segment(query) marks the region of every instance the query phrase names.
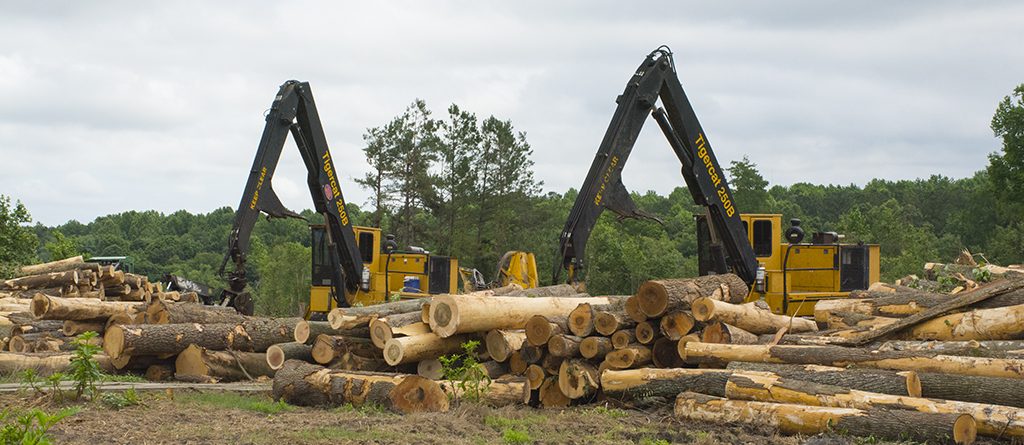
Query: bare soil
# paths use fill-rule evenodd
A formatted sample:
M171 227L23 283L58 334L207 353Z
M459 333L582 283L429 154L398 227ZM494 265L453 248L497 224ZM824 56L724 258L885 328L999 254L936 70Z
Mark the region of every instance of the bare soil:
M541 410L525 407L494 408L465 402L448 413L419 414L402 416L372 408L314 408L296 407L275 403L267 395L242 395L214 392L177 391L141 394L141 405L116 409L100 401L80 403L81 411L57 424L49 434L56 444L268 444L272 445L305 444L628 444L660 445L672 443L695 444L773 444L792 445L804 443L827 444L868 443L841 436L822 436L807 438L778 436L772 429L682 422L673 418L668 408L649 412L594 406L557 410ZM38 407L47 411L56 411L61 406L24 394L0 394L0 405L16 409Z

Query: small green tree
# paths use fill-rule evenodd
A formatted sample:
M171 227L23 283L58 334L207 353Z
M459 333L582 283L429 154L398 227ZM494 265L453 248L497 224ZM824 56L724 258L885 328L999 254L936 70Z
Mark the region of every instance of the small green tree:
M90 400L95 398L97 391L95 383L103 377L97 361L93 358L100 350L100 346L91 342L99 335L91 330L81 334L72 342L74 349L73 357L70 363L70 376L75 381L76 399L80 399L83 396L88 396Z
M727 169L729 173L729 185L732 190L736 208L742 213L767 213L770 207L769 194L767 189L768 183L757 169L757 165L744 155L741 161L731 161L731 166Z
M1004 215L1012 219L1018 219L1024 209L1024 83L1015 88L1011 95L1004 97L997 107L991 123L991 128L996 136L1002 139L1001 153L993 153L989 156L990 164L987 169L995 190L1005 207Z
M36 258L36 250L38 246L38 239L30 227L25 226L33 220L26 207L18 200L12 205L10 196L0 195L0 277L11 277L17 267L33 262Z
M475 339L462 344L463 354L446 355L439 357L442 367L443 374L445 379L454 382L460 393L468 400L479 401L489 388L491 378L476 359L476 350L481 343Z
M55 261L76 256L80 254L80 249L75 240L66 236L59 230L53 230L52 235L55 240L45 243L44 247L49 255L49 261Z

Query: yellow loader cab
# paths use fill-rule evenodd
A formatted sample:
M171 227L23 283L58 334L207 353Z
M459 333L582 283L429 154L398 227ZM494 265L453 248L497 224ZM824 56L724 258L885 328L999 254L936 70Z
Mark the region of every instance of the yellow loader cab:
M381 230L377 228L353 226L364 268L361 282L367 283L354 293L346 293L344 300L349 306L378 304L387 301L395 295L399 298L414 298L427 297L434 294L458 292L458 259L451 257L431 254L421 249L402 251L392 242L382 241ZM333 271L339 266L331 264L328 248L327 232L324 225L311 225L312 275L309 306L309 313L325 313L338 306L331 295L334 289L332 281Z
M765 300L774 313L803 316L813 315L814 303L819 300L849 297L850 291L864 289L880 279L880 252L878 244L844 244L839 242L840 236L832 232L814 233L810 243L803 243L803 230L799 227L800 221L795 219L783 233L781 214L742 214L741 219L748 238L759 264L758 276L748 296L747 301ZM715 270L710 252L711 236L705 215L695 215L697 223L699 268L701 276Z

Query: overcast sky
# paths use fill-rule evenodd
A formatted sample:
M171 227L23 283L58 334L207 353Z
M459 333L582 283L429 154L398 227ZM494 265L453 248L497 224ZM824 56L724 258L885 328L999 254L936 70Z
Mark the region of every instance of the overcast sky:
M747 154L772 184L812 183L863 184L872 178L966 177L983 168L998 145L988 126L997 102L1024 79L1024 2L852 2L848 1L768 2L499 2L495 1L405 2L55 2L3 1L0 33L0 192L24 201L36 220L51 225L134 209L207 211L237 204L264 124L263 116L280 84L287 79L307 80L312 85L348 201L363 204L368 195L351 181L367 170L361 150L364 129L384 124L418 96L440 115L453 102L482 116L510 119L533 145L537 175L547 190L561 191L581 184L627 79L649 51L664 43L673 48L680 77L722 164ZM622 174L627 189L665 193L682 184L677 161L650 121ZM310 207L300 158L290 142L273 183L285 204L297 210Z

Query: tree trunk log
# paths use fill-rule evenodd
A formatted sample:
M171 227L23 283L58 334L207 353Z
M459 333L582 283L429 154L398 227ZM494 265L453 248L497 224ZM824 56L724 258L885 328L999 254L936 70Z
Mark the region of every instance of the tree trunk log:
M1024 393L1021 389L1021 383L1020 379L992 377L957 375L922 372L917 374L920 384L922 397L936 399L955 400L967 402L984 403L1024 408Z
M624 311L624 307L626 302L629 297L623 296L608 296L610 303L605 305L592 305L588 303L581 303L569 314L567 323L570 332L579 337L586 337L592 335L594 331L594 320L595 312L600 311Z
M526 332L519 330L491 330L486 334L485 341L487 353L489 354L490 358L498 362L505 362L512 355L516 353L522 348L527 336Z
M749 288L743 280L734 274L711 275L688 279L651 280L641 284L637 292L637 297L641 311L648 317L659 317L670 311L690 309L691 304L698 298L708 297L732 303L742 303L749 292Z
M633 328L637 323L628 316L625 312L611 311L596 311L593 316L594 329L600 334L605 336L609 336L620 330Z
M70 367L70 363L74 355L70 353L46 353L30 354L8 353L0 353L0 376L7 375L12 375L27 369L32 369L41 375L48 375L59 372L67 372ZM104 372L112 372L114 369L109 358L101 353L93 357Z
M524 362L528 364L533 364L538 363L542 360L546 353L546 345L543 347L528 345L523 345L519 354Z
M76 320L67 320L63 322L62 329L63 333L68 336L75 336L88 331L93 331L100 335L103 334L105 327L105 320L101 319L97 320L84 320L80 321Z
M556 285L544 286L528 289L520 289L505 293L495 293L495 295L503 295L517 297L526 297L530 298L545 297L564 297L582 295L574 287L568 284L558 284Z
M80 269L85 264L82 256L76 256L70 258L38 264L22 266L17 271L16 276L23 277L33 275L39 275L57 272L61 272Z
M8 289L19 290L24 290L40 288L49 288L67 285L73 285L77 286L79 282L79 274L78 270L70 270L63 272L58 272L27 276L7 280L3 282L4 286Z
M312 345L318 336L322 334L337 336L354 337L369 338L369 329L365 327L346 330L337 330L331 327L329 322L301 320L295 325L294 340L297 342Z
M525 326L526 338L529 345L540 346L546 345L551 336L568 333L568 317L547 317L540 315L535 315L528 320Z
M658 329L655 327L661 322L657 319L650 319L648 321L637 323L635 330L636 339L639 343L647 345L652 343L659 333Z
M652 358L652 353L650 349L644 346L638 345L632 345L624 348L613 351L606 355L605 360L611 367L618 369L636 368L651 362Z
M177 303L154 298L146 309L146 323L154 324L200 323L204 324L227 323L242 323L248 318L240 314L233 308L229 307L204 305L189 303Z
M772 364L760 363L732 362L727 366L731 370L761 372L769 372L783 377L826 385L830 385L878 393L899 396L922 397L922 384L918 373L911 371L894 371L874 369L848 368L814 365ZM963 392L964 386L959 389ZM950 375L943 376L956 377Z
M656 367L665 368L678 368L687 365L681 358L678 353L678 340L672 340L667 337L663 337L656 340L651 348L652 352L652 362Z
M579 345L579 351L581 356L588 359L595 359L599 360L604 358L608 353L614 350L611 339L599 336L593 336L582 339Z
M1024 341L1018 340L958 341L894 341L883 342L876 349L884 351L927 351L950 355L960 355L978 357L1009 358L1021 358L1024 354Z
M174 367L170 365L160 364L154 364L147 367L143 376L147 381L156 382L173 380L175 374Z
M416 311L402 314L396 314L372 320L369 325L370 338L378 348L383 349L386 342L397 335L402 336L417 335L429 332L429 327L420 321L421 316L420 311Z
M433 332L442 337L448 337L460 333L482 332L494 329L522 329L531 316L538 315L554 317L567 316L579 303L607 304L609 299L600 297L582 298L548 297L532 298L502 297L481 297L469 295L437 295L432 301L430 311L430 327Z
M212 351L195 345L191 345L177 355L175 362L175 375L208 377L219 382L227 382L243 380L249 380L264 376L272 377L275 371L269 367L265 353L259 353L228 351Z
M600 388L599 381L600 376L595 366L584 360L576 359L564 360L559 368L558 379L559 388L566 397L574 400L578 399L589 400L596 396L598 389Z
M710 298L699 298L692 303L694 318L700 321L720 321L740 328L755 334L772 334L785 327L792 333L817 331L817 327L814 321L797 317L793 317L773 314L769 308L760 306L757 302L742 304L732 304Z
M548 353L540 363L540 365L545 371L549 375L557 376L559 372L560 367L565 358L556 356Z
M701 342L708 343L731 344L758 344L759 340L758 336L731 325L720 322L713 322L704 327L701 336Z
M276 400L283 400L290 404L307 406L352 404L355 408L368 403L378 405L400 413L433 412L446 412L449 407L448 397L437 382L419 376L398 374L376 373L366 373L332 370L296 360L290 360L276 373L273 384L273 395Z
M855 329L859 328L868 329L872 329L888 325L898 320L897 318L886 317L870 315L854 312L830 311L825 324L828 329Z
M144 303L100 301L89 299L74 299L51 297L38 293L31 301L31 313L38 319L63 320L89 320L105 318L115 314L133 312Z
M523 358L523 350L534 347L525 344L522 349L509 357L508 362L509 374L517 376L523 376L529 365Z
M661 334L671 340L678 340L692 331L696 325L696 321L690 311L684 311L681 310L668 313L660 320L659 327Z
M159 355L179 353L192 343L210 350L225 350L229 349L246 352L263 352L271 345L290 341L293 335L292 331L297 319L251 319L241 324L173 324L115 325L107 327L104 337L104 350L114 360L124 355Z
M546 377L540 387L539 392L539 398L541 406L546 409L563 408L570 406L571 400L563 394L559 387L557 376Z
M557 335L550 338L547 346L549 354L557 357L566 358L575 357L580 355L580 344L583 339L572 335Z
M636 343L636 334L634 330L624 330L614 333L611 337L612 344L614 349L622 349Z
M547 375L546 371L539 365L533 364L528 366L527 370L524 373L531 390L535 390L539 389Z
M492 380L487 386L485 390L480 394L480 402L489 406L498 407L518 405L522 403L523 395L525 391L529 391L528 387L528 383L525 379L519 378L514 379L509 378L505 379ZM449 395L452 399L461 399L466 397L465 391L456 382L446 381L439 382L443 391Z
M1024 304L1006 307L987 309L980 309L943 316L926 321L914 326L901 336L917 340L938 340L953 341L976 340L1016 340L1024 338Z
M369 339L355 337L335 336L324 334L318 336L311 349L311 356L315 362L325 365L329 364L346 353L351 353L365 357L373 357L379 355L379 351L375 347Z
M677 397L674 411L677 418L691 420L731 424L737 422L775 427L783 434L813 435L835 430L858 436L869 436L887 440L902 441L908 439L931 443L950 443L969 444L974 443L977 432L976 423L971 415L963 414L935 414L904 410L874 409L870 410L730 400L685 391Z
M635 295L628 298L625 303L623 309L630 318L636 322L642 322L647 320L648 316L643 311L640 306L640 299Z
M462 344L476 337L469 335L460 335L444 338L440 337L434 333L428 333L414 336L393 338L385 345L383 352L386 362L393 367L400 364L411 363L426 359L435 359L443 355L462 352Z
M267 349L266 356L267 365L273 370L277 370L281 368L286 360L292 359L306 361L312 361L312 346L296 342L290 342L288 343L281 343L273 345Z
M974 417L977 422L978 433L988 436L1024 437L1024 410L996 405L896 396L850 389L838 386L827 385L769 375L732 375L726 386L726 395L729 399L779 403L792 403L813 406L824 406L870 410L879 408L913 410L929 413L965 413Z
M747 345L729 345L691 342L686 344L681 354L685 360L737 361L767 363L816 364L831 366L853 366L921 372L1015 378L1024 378L1024 360L980 358L942 355L917 351L893 351L887 352L858 348L850 348L835 346Z
M438 359L426 359L417 363L417 374L425 378L433 380L439 380L444 379L443 366Z
M335 308L327 315L332 328L339 330L367 326L372 319L384 317L392 315L414 312L420 310L422 306L430 301L430 299L410 299L362 307Z
M726 384L733 371L721 369L697 369L675 368L671 369L653 368L642 368L625 370L606 370L601 375L601 388L606 398L622 401L661 401L662 403L673 400L680 392L691 391L699 391L706 394L724 397Z
M376 357L366 357L355 354L351 352L345 352L326 367L332 369L350 371L360 371L377 372L388 371L389 365L383 360Z

